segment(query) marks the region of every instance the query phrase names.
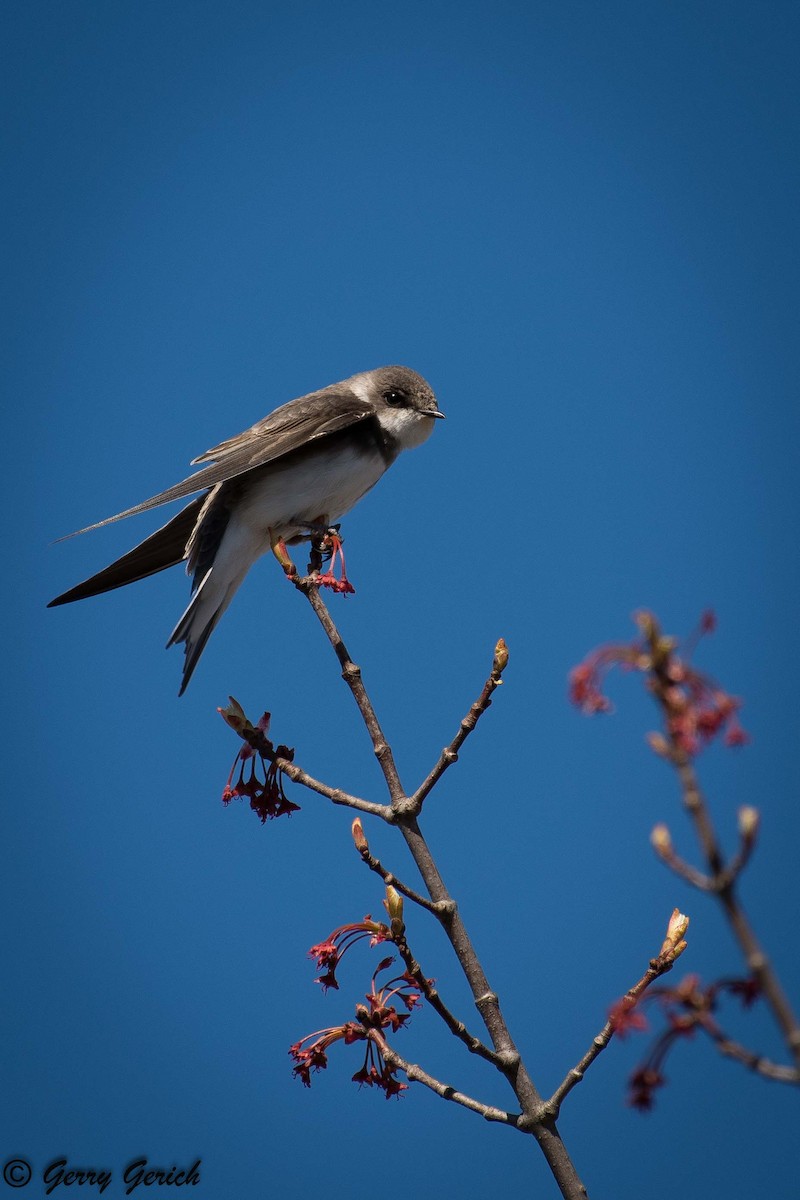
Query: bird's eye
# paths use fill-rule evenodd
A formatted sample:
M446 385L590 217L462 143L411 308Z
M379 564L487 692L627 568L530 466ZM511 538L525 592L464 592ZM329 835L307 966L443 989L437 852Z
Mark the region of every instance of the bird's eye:
M391 406L399 406L407 403L407 398L404 392L395 389L391 389L384 392L383 395L384 400Z

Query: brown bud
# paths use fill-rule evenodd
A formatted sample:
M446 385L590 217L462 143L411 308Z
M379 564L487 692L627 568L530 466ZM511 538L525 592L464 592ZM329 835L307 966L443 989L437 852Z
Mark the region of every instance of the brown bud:
M661 857L671 854L673 848L669 828L663 823L655 826L652 831L650 837L651 845Z
M500 638L496 643L492 670L494 674L500 675L505 669L508 663L509 657L508 649L504 639Z
M668 758L670 755L670 747L668 741L661 733L655 732L651 732L646 735L647 743L654 752L661 757Z
M754 840L758 832L760 821L760 813L755 807L749 806L741 806L738 811L738 827L741 837L748 842Z
M361 853L369 853L369 848L368 843L364 833L362 824L360 819L356 818L352 824L352 836L357 850Z

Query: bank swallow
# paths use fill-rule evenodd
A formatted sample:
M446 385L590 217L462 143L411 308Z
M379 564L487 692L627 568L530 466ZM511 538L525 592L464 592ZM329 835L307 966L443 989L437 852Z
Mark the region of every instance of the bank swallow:
M166 645L184 644L185 661L179 695L183 694L208 639L253 563L267 551L325 530L347 512L370 490L402 451L416 447L427 439L440 412L433 392L422 376L402 366L388 366L360 374L286 403L247 430L193 459L193 464L209 464L176 485L131 508L76 532L82 533L200 492L167 524L103 570L53 600L49 608L118 588L184 561L192 581L192 598Z

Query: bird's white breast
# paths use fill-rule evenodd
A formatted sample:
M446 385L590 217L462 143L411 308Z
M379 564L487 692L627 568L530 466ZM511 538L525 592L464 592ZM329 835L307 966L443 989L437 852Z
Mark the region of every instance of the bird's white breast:
M270 529L286 539L304 531L306 527L323 517L330 522L338 520L377 482L386 469L386 463L377 448L366 450L362 446L341 444L336 446L322 445L285 464L275 463L251 481L236 507L236 520L267 540Z

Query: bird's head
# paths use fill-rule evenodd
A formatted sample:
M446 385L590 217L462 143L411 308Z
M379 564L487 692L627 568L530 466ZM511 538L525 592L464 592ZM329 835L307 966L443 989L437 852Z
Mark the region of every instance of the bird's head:
M353 391L375 408L377 418L385 433L397 441L402 449L414 448L426 440L432 431L435 419L445 416L438 408L436 398L431 388L424 378L412 370L402 366L387 366L355 376L350 382Z

